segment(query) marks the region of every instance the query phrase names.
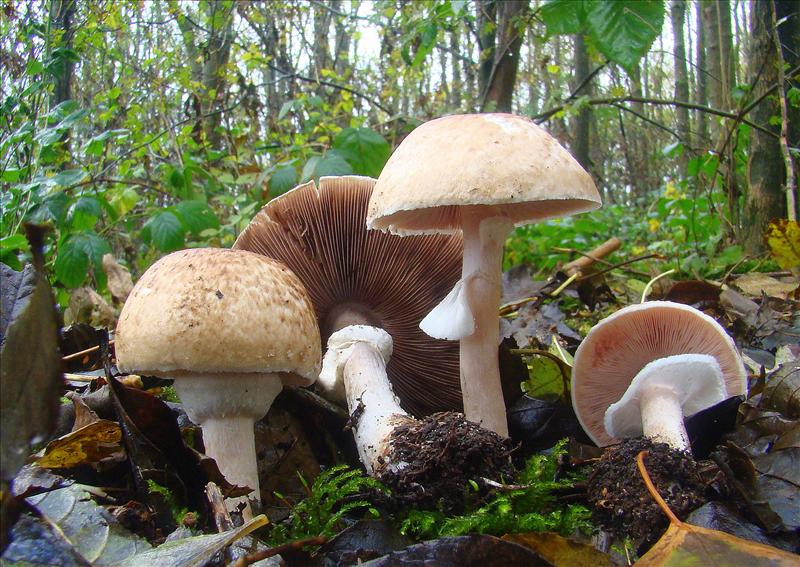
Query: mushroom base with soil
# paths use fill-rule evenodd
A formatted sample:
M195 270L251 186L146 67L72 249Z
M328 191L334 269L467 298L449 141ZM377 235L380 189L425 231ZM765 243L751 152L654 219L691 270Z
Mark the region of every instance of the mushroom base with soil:
M339 401L346 400L352 429L359 455L367 471L391 487L396 497L407 503L432 504L443 501L448 510L457 510L464 504L464 492L470 480L485 478L496 480L510 477L513 472L510 456L512 450L511 441L466 420L461 413L441 412L419 421L407 414L394 394L386 374L385 365L392 351L391 337L382 329L357 324L331 334L318 385L327 396Z

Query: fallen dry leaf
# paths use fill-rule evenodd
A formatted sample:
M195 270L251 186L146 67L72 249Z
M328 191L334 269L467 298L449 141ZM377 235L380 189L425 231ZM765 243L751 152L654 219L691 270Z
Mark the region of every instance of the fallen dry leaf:
M104 298L91 288L83 287L72 292L69 301L69 313L72 323L87 323L94 327L114 328L116 321L116 316L113 309Z
M745 274L735 280L735 286L743 292L754 297L761 297L762 293L775 298L786 299L796 290L800 287L800 283L796 282L783 282L766 274L755 272Z
M102 259L102 267L107 276L107 285L108 289L115 301L121 304L125 302L133 287L133 281L130 273L126 268L119 264L112 254L105 254Z
M507 534L501 539L525 546L533 550L544 559L556 567L610 567L614 565L611 556L596 549L592 546L563 537L558 534L548 532L538 533L527 533Z
M86 464L96 464L104 460L112 458L120 460L125 457L121 443L121 427L115 422L107 420L97 420L49 443L46 448L43 456L36 460L36 464L41 467L48 468L69 468Z
M778 264L784 269L790 269L800 267L800 225L795 221L784 219L778 219L770 222L766 232L765 238L770 251Z

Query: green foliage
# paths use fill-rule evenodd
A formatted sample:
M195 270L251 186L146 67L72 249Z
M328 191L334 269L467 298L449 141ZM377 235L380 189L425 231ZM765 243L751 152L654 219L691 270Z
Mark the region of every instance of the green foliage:
M537 455L530 458L516 481L518 486L525 487L499 491L488 503L459 516L448 516L439 511L411 510L402 522L401 531L418 539L425 539L474 533L501 535L509 533L553 531L566 535L573 533L575 529L589 529L589 511L582 506L572 505L562 508L556 506L553 490L573 486L574 478L556 478L560 458L566 453L566 439L554 446L549 455Z
M350 469L346 466L340 464L321 473L310 488L302 475L300 478L309 494L305 499L291 507L291 515L287 522L275 525L270 535L270 541L274 545L297 539L318 536L330 536L336 533L342 528L341 521L346 514L356 512L365 512L377 518L380 514L365 497L368 492L387 492L386 488L373 478L365 476L361 471Z
M622 2L614 0L551 0L542 6L541 14L550 35L562 35L582 33L587 34L594 47L611 61L619 64L630 73L649 49L660 33L663 24L665 8L663 0L638 0L634 2Z

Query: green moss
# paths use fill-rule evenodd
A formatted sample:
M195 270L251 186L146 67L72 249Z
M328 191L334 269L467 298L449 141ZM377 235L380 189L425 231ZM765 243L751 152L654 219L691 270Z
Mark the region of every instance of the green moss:
M157 396L162 400L167 402L176 403L180 403L179 398L173 386L163 386L161 393Z
M171 515L174 521L179 525L182 523L184 517L188 512L188 508L181 506L173 494L168 488L161 485L151 479L147 479L146 481L149 493L158 495L166 502L170 510Z

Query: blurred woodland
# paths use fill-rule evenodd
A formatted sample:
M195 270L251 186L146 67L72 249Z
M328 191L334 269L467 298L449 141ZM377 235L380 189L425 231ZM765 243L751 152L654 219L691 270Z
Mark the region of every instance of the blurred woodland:
M770 219L796 219L797 151L800 126L800 91L797 87L800 22L796 3L787 0L691 2L587 2L524 0L328 1L4 0L0 25L0 142L2 194L2 261L18 268L28 252L20 227L28 220L52 224L45 251L61 305L67 305L71 290L85 286L107 293L101 257L108 252L139 274L161 254L187 246L227 246L267 200L310 178L349 173L377 176L393 147L421 121L450 113L505 111L532 117L557 137L594 176L606 204L600 212L519 229L507 248L506 267L526 262L548 271L566 257L553 247L589 249L612 235L621 238L626 252L652 251L686 274L720 277L730 271L779 269L764 251ZM773 225L782 240L797 238L792 224Z

